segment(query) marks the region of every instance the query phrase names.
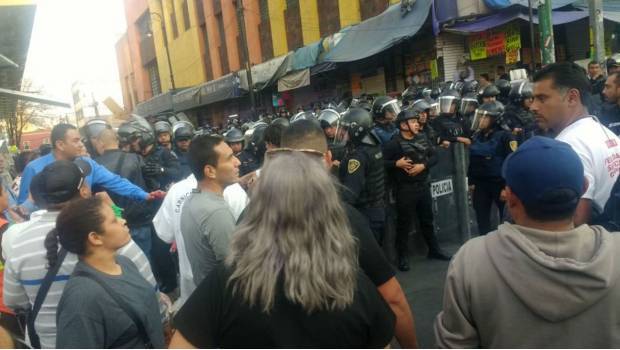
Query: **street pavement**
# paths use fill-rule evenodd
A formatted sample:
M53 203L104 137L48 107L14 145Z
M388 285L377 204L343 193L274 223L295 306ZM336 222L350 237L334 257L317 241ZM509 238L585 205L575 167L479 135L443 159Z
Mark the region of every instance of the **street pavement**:
M397 277L406 295L413 312L418 340L418 343L421 348L430 348L435 347L435 343L433 329L433 323L442 306L442 300L445 277L450 262L435 260L428 260L425 255L419 253L411 257L411 270L407 272L398 272ZM459 244L443 244L443 247L446 252L453 254L458 250ZM397 343L392 346L398 347Z

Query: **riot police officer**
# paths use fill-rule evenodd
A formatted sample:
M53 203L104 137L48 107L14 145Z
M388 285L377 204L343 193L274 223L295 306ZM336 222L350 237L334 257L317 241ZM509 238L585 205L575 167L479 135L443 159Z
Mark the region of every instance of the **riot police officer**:
M158 145L169 150L172 150L172 128L169 122L161 120L154 123L154 127Z
M340 162L344 156L345 146L342 142L338 142L337 137L338 130L339 126L340 117L340 113L333 109L325 109L319 113L318 119L327 139L328 147L332 154L332 159L338 162Z
M385 225L385 207L384 198L385 194L383 158L379 140L371 131L372 127L372 119L368 111L360 108L351 108L342 115L340 122L339 138L346 142L346 150L339 171L339 178L344 187L342 195L344 201L357 208L369 221L370 227L379 243L382 243L382 238Z
M423 99L418 100L414 101L411 107L417 114L419 117L418 121L420 125L420 132L425 134L428 139L432 145L436 145L438 142L438 135L431 124L430 117L432 106Z
M258 122L252 126L253 127L246 132L250 134L249 142L246 144L245 148L237 157L241 163L239 167L239 175L243 176L256 170L261 167L266 149L264 138L265 129L266 129L268 125L262 122Z
M504 187L504 183L501 172L503 162L507 156L517 148L517 143L513 134L501 128L497 122L503 112L503 105L498 101L481 105L476 111L475 122L477 129L472 138L472 143L470 147L470 162L468 176L470 187L473 191L473 203L478 224L479 232L483 235L497 228L491 227L490 218L492 203L495 203L499 210L501 219L504 204L500 199L500 194Z
M533 101L533 89L532 84L527 81L520 81L512 84L512 88L509 95L510 102L506 107L502 117L502 124L506 126L515 136L519 144L523 143L532 136L532 134L536 128L536 122L534 116L530 111L529 108Z
M176 156L179 161L180 171L180 177L185 178L191 174L192 172L189 164L188 153L191 142L194 135L194 129L192 123L185 121L177 121L173 127L174 139L174 145L173 155Z
M434 121L433 125L439 136L439 143L444 147L449 147L452 142L459 142L468 145L472 142L468 137L469 133L469 129L457 115L457 110L460 103L460 94L454 90L445 90L439 98L439 107L440 115Z
M233 151L234 154L237 155L243 150L244 140L245 140L242 131L234 127L223 134L225 141Z
M464 124L467 128L471 128L472 123L474 114L479 104L476 94L472 92L467 92L463 97L460 102L459 109L459 114Z
M119 141L121 144L129 144L132 151L141 155L144 159L143 173L148 191L165 190L173 183L181 179L178 160L174 157L170 151L165 148L157 146L153 129L150 125L144 118L137 116L132 116L131 120L121 125L118 131Z
M509 102L509 94L511 89L511 85L509 80L502 79L498 79L495 83L495 85L498 89L499 91L499 95L495 98L504 105L507 105Z
M374 122L374 126L373 131L378 138L382 146L385 144L398 132L393 122L400 111L400 108L397 100L386 96L380 96L373 101L372 108L372 114Z
M496 101L497 97L500 93L499 89L494 85L488 85L480 92L479 97L479 102L483 104L491 102Z
M429 249L428 259L450 260L449 256L445 255L441 250L434 232L432 204L429 183L429 169L437 163L434 147L428 139L425 134L419 132L419 113L413 109L408 109L399 113L396 121L399 127L399 133L384 147L384 163L388 172L392 177L395 183L395 190L397 217L396 247L398 254L398 268L402 271L409 271L408 249L409 235L413 227L414 219L416 216L420 224L420 230Z
M101 146L97 141L97 138L101 132L106 129L112 129L111 125L108 124L105 120L99 119L94 119L87 122L85 126L81 128L80 132L83 139L83 142L89 155L93 158L97 157L103 154L103 150Z

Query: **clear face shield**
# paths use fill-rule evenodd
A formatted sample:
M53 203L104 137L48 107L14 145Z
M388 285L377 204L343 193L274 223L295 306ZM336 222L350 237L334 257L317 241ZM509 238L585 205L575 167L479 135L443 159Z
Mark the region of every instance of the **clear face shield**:
M477 99L469 98L465 98L461 100L461 101L459 109L459 113L462 115L469 115L474 112L477 108L479 104Z
M439 97L439 112L442 114L451 114L453 115L456 111L456 107L457 97L453 96L441 96L443 97Z
M439 115L439 103L437 102L435 102L430 105L429 114L429 118L433 119Z
M472 120L471 131L473 132L486 129L490 126L493 116L487 111L479 109L476 109L474 116Z
M393 99L389 101L382 105L382 109L381 109L384 113L385 118L391 121L393 121L396 117L401 111L401 109L398 100Z
M318 119L325 133L328 138L332 139L333 143L337 137L339 130L340 122L339 124L340 118L340 114L336 111L332 109L327 109L322 111L319 115Z

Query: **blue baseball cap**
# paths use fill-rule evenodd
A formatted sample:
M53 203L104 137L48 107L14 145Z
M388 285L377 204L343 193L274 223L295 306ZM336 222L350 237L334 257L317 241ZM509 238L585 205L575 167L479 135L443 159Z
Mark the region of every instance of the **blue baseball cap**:
M521 145L516 151L507 157L503 165L502 174L506 184L524 205L545 208L552 206L565 204L572 205L576 203L582 195L584 190L584 168L579 157L569 144L549 138L535 136ZM550 192L565 189L574 191L574 197L568 200L564 198L561 203L551 203L545 198Z

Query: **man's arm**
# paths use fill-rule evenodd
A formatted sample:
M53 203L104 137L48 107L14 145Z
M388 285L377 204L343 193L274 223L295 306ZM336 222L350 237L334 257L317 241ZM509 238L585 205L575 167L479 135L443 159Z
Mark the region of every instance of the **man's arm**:
M418 346L413 315L400 284L394 276L386 282L378 287L379 292L383 298L388 304L396 317L395 335L402 349L403 348L417 348Z
M28 198L29 193L29 189L32 179L35 175L35 169L31 166L26 166L25 170L23 171L21 180L20 185L20 189L17 202L20 204L24 203Z
M366 178L366 165L368 161L364 158L362 158L362 152L356 151L352 158L348 159L347 164L341 164L342 169L346 174L342 180L342 183L345 187L342 193L342 197L345 202L354 205L365 186Z
M149 194L129 181L111 172L90 158L83 158L88 160L92 169L92 175L93 181L92 186L98 185L110 192L111 192L120 196L127 197L136 200L147 200Z

